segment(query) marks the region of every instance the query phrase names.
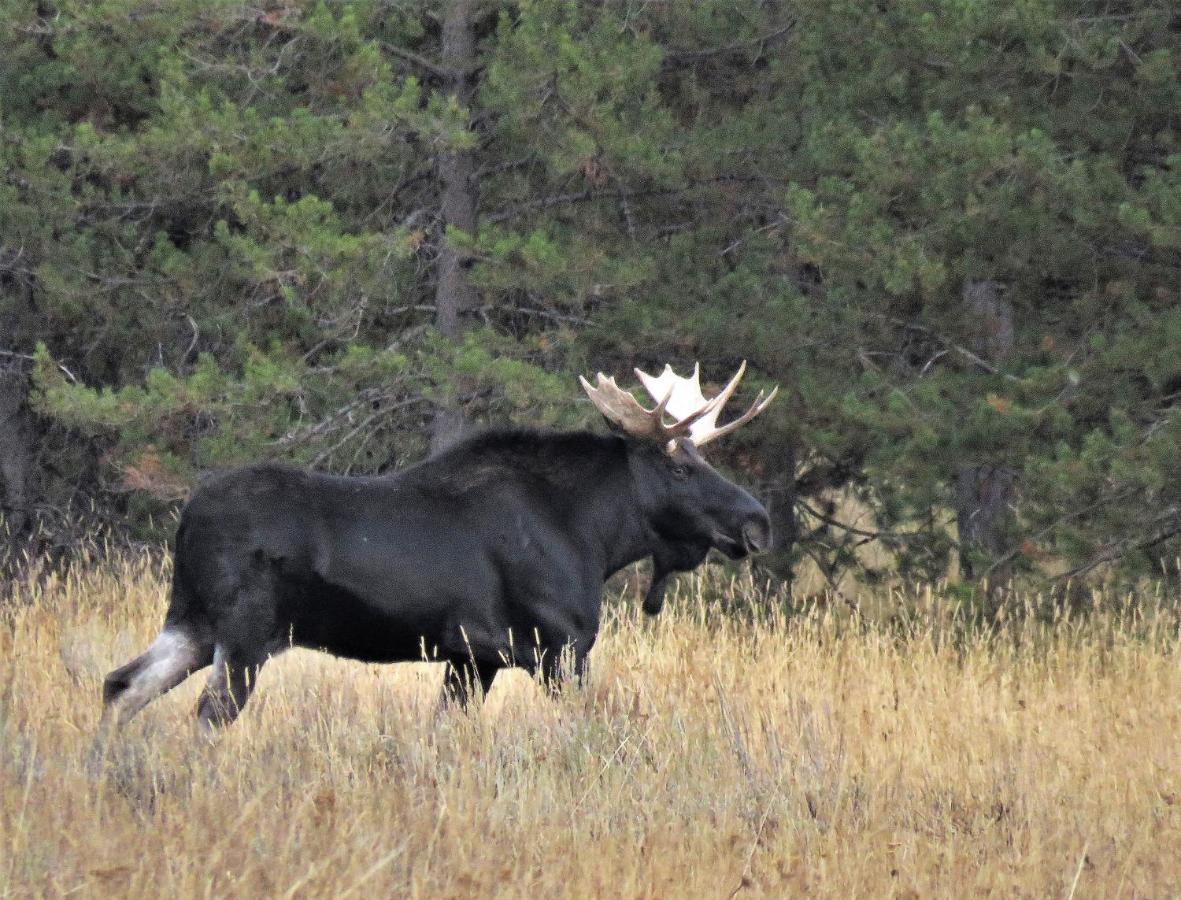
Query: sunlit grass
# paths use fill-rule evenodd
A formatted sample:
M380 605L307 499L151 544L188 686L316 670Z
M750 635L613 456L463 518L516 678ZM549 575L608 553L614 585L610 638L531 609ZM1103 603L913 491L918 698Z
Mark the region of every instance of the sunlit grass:
M213 744L197 739L192 716L201 676L151 706L132 723L104 770L86 765L104 673L148 645L164 614L166 577L145 555L19 586L0 614L0 893L8 895L183 896L613 896L954 895L987 890L1005 896L1165 896L1181 892L1181 656L1170 598L1094 596L1086 616L1053 616L1037 598L1012 598L999 626L981 627L937 589L873 596L795 609L787 597L762 595L748 580L685 579L660 619L644 621L632 595L610 605L589 688L549 700L521 672L501 676L482 711L437 713L438 666L374 667L295 650L269 664L242 719Z

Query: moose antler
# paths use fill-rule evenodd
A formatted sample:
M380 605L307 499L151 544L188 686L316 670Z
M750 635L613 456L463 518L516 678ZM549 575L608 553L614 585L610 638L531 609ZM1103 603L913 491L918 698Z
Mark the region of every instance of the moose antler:
M700 369L696 363L691 377L678 376L667 363L660 376L655 377L636 369L636 373L647 390L654 398L671 391L670 400L666 405L669 413L675 416L684 415L687 410L704 410L705 414L697 418L690 429L690 438L696 447L702 446L732 432L764 411L777 394L778 385L767 395L761 390L751 407L739 418L723 426L717 426L717 420L722 410L733 394L745 373L747 363L744 359L736 373L719 394L710 400L706 399L702 393L699 379Z
M722 391L712 399L706 399L700 389L700 367L696 363L691 377L678 376L668 364L658 378L636 369L636 374L658 406L651 410L643 407L632 394L619 388L614 379L598 373L598 388L593 387L580 375L580 382L595 406L611 421L633 436L668 441L686 435L698 448L733 431L763 411L776 396L778 387L765 397L762 390L750 409L738 419L721 427L717 425L718 416L734 392L745 372L746 364L744 360L738 371ZM671 424L665 424L664 417L666 413L676 420Z
M654 409L650 410L642 406L631 393L620 388L612 377L607 377L600 371L597 375L597 387L592 386L584 377L578 377L583 388L593 403L606 418L634 437L659 441L671 441L690 434L692 424L710 412L710 405L691 411L670 424L665 424L664 417L674 392L671 388L659 402Z

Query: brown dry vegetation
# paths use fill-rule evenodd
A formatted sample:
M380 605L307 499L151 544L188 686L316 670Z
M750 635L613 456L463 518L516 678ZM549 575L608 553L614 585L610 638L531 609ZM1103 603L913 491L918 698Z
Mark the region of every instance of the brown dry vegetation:
M1130 616L1125 601L1101 597L1087 618L1040 625L1036 617L1012 615L989 635L966 627L939 592L876 601L880 619L820 605L785 615L783 598L760 598L750 584L689 579L658 621L642 622L630 597L611 606L589 689L549 700L520 672L501 677L482 711L436 713L437 666L369 667L296 650L271 663L240 722L213 744L196 738L191 717L200 677L150 707L131 725L105 770L95 773L86 763L103 673L148 643L163 616L166 583L162 571L145 557L91 568L16 589L0 619L0 894L122 896L741 896L838 895L1164 896L1181 892L1181 673L1176 618L1157 595L1138 602L1149 612Z

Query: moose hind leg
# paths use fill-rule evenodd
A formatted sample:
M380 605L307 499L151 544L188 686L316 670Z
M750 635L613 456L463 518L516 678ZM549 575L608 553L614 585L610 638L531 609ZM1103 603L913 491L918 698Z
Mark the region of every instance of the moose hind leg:
M258 675L267 658L265 652L247 653L239 651L227 651L220 643L215 650L212 671L208 681L198 701L197 715L200 726L208 733L232 723L238 717L256 686Z
M112 672L104 679L102 728L122 726L147 704L178 685L195 671L210 664L212 649L183 631L175 628L165 628L144 654Z
M238 717L255 687L260 670L272 653L278 653L285 649L283 630L276 617L279 584L273 567L260 551L256 551L250 564L241 572L239 585L213 627L216 642L212 672L198 702L197 714L199 723L206 732L231 723Z

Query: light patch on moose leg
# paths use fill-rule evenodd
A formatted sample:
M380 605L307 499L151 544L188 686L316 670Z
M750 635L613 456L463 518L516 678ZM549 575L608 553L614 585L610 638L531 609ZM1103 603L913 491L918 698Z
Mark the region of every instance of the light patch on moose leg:
M228 670L224 645L218 644L215 648L212 669L207 683L198 700L198 721L201 732L212 738L218 726L228 719L229 707Z
M106 728L122 726L147 704L178 685L195 670L208 663L208 651L186 634L173 628L161 632L148 650L131 662L109 674L104 683L104 708L101 727Z
M198 703L198 717L199 725L206 735L211 735L218 727L230 724L238 717L255 687L261 669L266 660L266 655L245 654L232 650L228 650L219 644L214 653L213 671Z

